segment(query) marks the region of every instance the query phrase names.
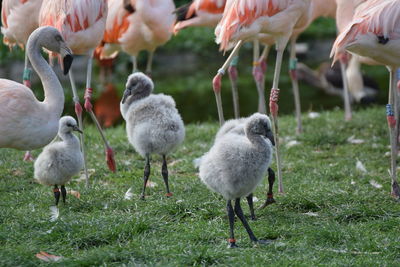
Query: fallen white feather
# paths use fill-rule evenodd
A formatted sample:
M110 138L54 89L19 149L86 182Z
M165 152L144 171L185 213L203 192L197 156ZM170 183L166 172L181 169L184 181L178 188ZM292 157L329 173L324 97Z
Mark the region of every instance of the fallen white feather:
M309 111L308 116L310 119L314 119L320 117L320 113L316 112L310 112Z
M300 144L300 142L296 140L291 140L293 141L289 141L286 145L287 148L291 148L292 147Z
M80 182L85 181L86 179L86 177L83 169L80 173L80 174L79 178L75 179L75 181ZM88 175L89 179L95 172L95 169L88 169Z
M146 183L146 187L151 188L153 188L157 186L158 184L154 182L149 181Z
M374 187L378 189L382 188L383 186L374 180L370 180L369 183Z
M350 137L347 139L347 143L348 142L352 144L361 144L365 142L365 140L361 139L356 139L354 135Z
M312 212L308 212L306 213L302 213L305 215L314 217L318 217L320 215L317 213Z
M132 188L129 188L127 192L125 194L124 199L128 200L132 199L133 195L133 193L131 191Z
M253 196L253 202L258 202L259 200L257 197Z
M353 180L351 180L351 185L355 185L357 183Z
M51 216L50 221L53 222L57 220L59 216L59 210L57 206L51 206L50 209L50 214Z
M367 171L364 165L361 161L357 160L356 167L356 169L364 173L367 173Z

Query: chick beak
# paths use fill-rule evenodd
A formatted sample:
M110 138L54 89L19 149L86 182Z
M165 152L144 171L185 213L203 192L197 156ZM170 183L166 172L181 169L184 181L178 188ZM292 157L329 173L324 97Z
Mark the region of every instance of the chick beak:
M132 95L132 90L127 88L128 89L125 89L121 102L123 104L124 104L126 100L128 97L128 96Z
M275 142L273 133L271 132L273 131L268 131L266 135L266 136L271 142L273 146L275 146Z
M82 134L84 132L80 129L79 128L77 125L75 125L71 128L73 128L73 130L78 132Z

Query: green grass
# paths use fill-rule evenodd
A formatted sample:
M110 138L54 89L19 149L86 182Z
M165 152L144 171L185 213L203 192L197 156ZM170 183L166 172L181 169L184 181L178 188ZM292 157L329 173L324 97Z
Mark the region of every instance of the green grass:
M390 181L388 176L389 158L384 156L388 145L388 136L384 107L376 107L358 111L351 122L343 122L343 111L326 111L317 119L310 119L304 114L305 133L297 138L294 134L294 120L292 116L282 116L280 125L282 137L299 141L301 145L283 149L285 195L276 194L277 203L257 212L258 220L249 222L257 237L274 240L269 245L255 245L250 242L245 231L238 220L235 226L239 249L227 249L228 226L224 200L216 194L212 193L200 182L191 161L207 151L218 128L216 123L192 124L187 126L187 137L180 149L169 158L171 188L175 195L169 199L164 196L164 187L160 172L161 165L159 156L153 158L151 180L158 185L149 190L146 201L139 200L144 160L129 147L123 126L107 130L107 135L116 152L118 167L116 174L109 173L104 163L100 138L91 126L85 130L89 157L89 168L95 169L90 189L86 189L83 182L71 182L67 188L77 190L82 194L80 199L69 196L66 205L60 204L60 217L56 222L50 222L49 207L54 204L51 188L37 184L33 180L33 164L22 162L23 152L2 149L0 154L0 266L34 266L45 263L35 258L36 253L43 251L65 257L59 264L69 266L118 266L122 265L173 266L223 265L232 266L400 266L400 204L390 197ZM259 200L257 207L265 198L265 180L254 194ZM363 174L355 168L357 159L363 162L368 172ZM357 145L346 141L352 135L367 142ZM124 200L124 194L132 185L134 196L132 200ZM370 185L370 180L374 180L383 185L380 190ZM243 203L244 211L248 214L247 204Z

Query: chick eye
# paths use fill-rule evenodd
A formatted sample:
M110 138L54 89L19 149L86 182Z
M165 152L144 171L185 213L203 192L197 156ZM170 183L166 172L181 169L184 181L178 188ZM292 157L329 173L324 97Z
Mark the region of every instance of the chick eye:
M73 125L69 123L67 123L66 126L68 127L72 127Z
M61 35L56 35L55 38L55 40L59 42L63 40L62 39Z

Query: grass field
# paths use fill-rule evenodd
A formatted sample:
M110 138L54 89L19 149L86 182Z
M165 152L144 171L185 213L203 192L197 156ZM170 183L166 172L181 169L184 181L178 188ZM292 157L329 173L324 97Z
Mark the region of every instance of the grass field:
M186 140L177 152L170 156L170 185L174 195L171 199L164 196L164 187L160 172L161 164L159 156L153 158L151 181L157 184L148 191L148 196L144 202L139 199L144 161L128 144L123 126L107 130L107 135L115 150L118 169L114 175L106 169L100 138L93 127L88 127L85 132L89 154L89 168L96 170L91 177L91 187L87 190L83 182L72 181L66 188L81 192L81 199L69 196L66 205L60 204L60 215L57 221L50 221L50 208L54 200L51 189L33 182L33 165L22 161L23 152L1 149L0 157L0 266L34 266L47 263L36 258L35 254L41 251L64 257L57 263L64 266L117 266L124 265L169 266L188 266L211 265L242 266L400 266L400 203L390 197L389 159L385 154L388 150L388 134L384 106L358 111L351 122L343 122L343 111L323 112L319 118L311 119L304 114L305 133L300 136L293 135L295 125L293 116L282 116L280 125L284 144L296 139L300 144L291 147L283 146L285 195L278 195L276 185L274 190L277 203L262 210L256 210L257 221L250 221L250 225L258 238L273 240L269 245L253 245L238 220L235 225L238 249L227 249L228 225L224 200L218 195L210 192L199 180L191 161L208 150L218 127L216 123L192 124L187 126ZM265 200L265 180L255 193L257 207ZM125 193L131 186L134 194L131 200L124 199ZM366 141L360 144L348 142L350 136ZM364 164L366 172L356 169L357 159ZM248 214L247 204L243 203L244 211Z

